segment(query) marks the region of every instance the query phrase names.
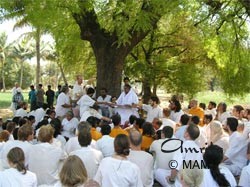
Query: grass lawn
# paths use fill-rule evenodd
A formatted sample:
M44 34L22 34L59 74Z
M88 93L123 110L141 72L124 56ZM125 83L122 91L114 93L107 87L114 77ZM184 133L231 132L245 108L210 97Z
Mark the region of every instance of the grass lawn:
M0 94L0 109L6 109L10 107L12 99L12 92L10 91L8 91L4 93L2 91ZM22 93L26 102L27 100L28 102L28 92L24 92Z

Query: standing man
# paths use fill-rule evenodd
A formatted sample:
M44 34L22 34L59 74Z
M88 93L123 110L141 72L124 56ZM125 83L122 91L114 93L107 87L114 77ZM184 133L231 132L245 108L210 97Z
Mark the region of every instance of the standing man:
M31 84L30 89L31 89L29 93L29 99L30 107L30 111L36 110L36 91L33 84L32 86Z
M102 88L100 91L100 95L97 99L98 102L109 102L107 103L111 102L111 96L109 95L107 95L107 90L106 88ZM99 108L100 106L102 116L109 117L110 117L110 115L109 106L104 104L99 104Z
M116 110L119 114L121 117L121 124L124 125L125 125L125 122L129 120L130 115L134 115L137 117L139 117L139 115L136 107L139 102L138 97L131 87L130 85L126 84L124 86L124 90L119 97L116 102L117 109Z
M17 94L13 95L12 100L14 108L14 113L18 108L19 104L22 102L24 102L24 98L21 92L21 88L19 87L16 91L16 93Z
M15 85L12 90L12 99L14 96L15 95L17 94L17 90L19 87L19 85L16 81ZM15 109L15 104L16 103L12 102L11 103L10 109L14 112L15 112L16 108ZM20 89L21 91L21 88Z
M42 87L44 86L41 84L39 84L38 87L36 94L37 105L39 108L43 107L44 101L44 97L45 93Z
M47 103L49 108L52 109L53 107L54 100L55 94L55 92L51 89L51 85L48 85L48 89L45 94L46 94L47 98Z
M79 75L77 75L76 78L76 82L73 87L73 93L72 100L76 102L81 98L81 95L82 97L85 93L82 85L83 81L82 77Z

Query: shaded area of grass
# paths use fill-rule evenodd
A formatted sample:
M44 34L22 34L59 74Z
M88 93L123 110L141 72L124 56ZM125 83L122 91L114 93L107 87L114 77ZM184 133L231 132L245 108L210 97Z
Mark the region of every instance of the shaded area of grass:
M12 99L12 92L9 91L4 93L2 91L0 94L0 109L6 109L10 107ZM25 101L29 100L28 99L28 93L26 92L21 93L23 94Z

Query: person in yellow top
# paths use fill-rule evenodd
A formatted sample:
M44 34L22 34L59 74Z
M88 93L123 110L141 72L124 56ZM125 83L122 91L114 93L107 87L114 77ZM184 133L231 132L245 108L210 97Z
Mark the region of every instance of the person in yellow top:
M93 116L91 116L87 118L87 122L92 126L90 133L91 132L92 139L96 141L102 137L102 134L96 130L97 124L99 119Z
M199 125L202 126L203 126L204 112L204 110L198 106L198 101L194 99L190 101L189 106L190 108L188 112L190 114L193 116L198 116L200 118L200 122Z
M135 120L133 124L134 125L131 125L128 127L123 130L125 130L129 133L128 134L132 131L136 130L137 131L141 133L142 135L142 126L145 122L146 121L142 118L135 118ZM132 116L131 114L130 118Z
M147 122L145 123L144 123L142 128L143 130L142 136L142 140L141 149L145 151L148 151L151 145L154 140L154 138L153 138L155 134L154 128L153 127L151 123Z
M118 135L120 134L124 134L128 136L128 132L124 130L120 127L121 123L121 118L119 114L116 114L111 117L112 121L113 125L114 123L114 128L112 129L110 134L109 135L114 138Z

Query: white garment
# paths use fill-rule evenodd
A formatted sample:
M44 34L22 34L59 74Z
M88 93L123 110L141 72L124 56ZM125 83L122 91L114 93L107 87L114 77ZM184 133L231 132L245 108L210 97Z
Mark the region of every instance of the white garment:
M8 160L7 159L7 155L12 148L17 147L21 148L23 150L25 157L25 166L28 166L29 164L28 160L29 156L29 153L32 148L32 144L28 143L30 142L24 141L14 140L12 141L7 141L2 148L1 154L0 157L2 160L3 168L7 169L8 168L9 168Z
M138 104L139 102L138 97L135 92L131 89L130 90L126 95L125 92L122 92L118 99L117 98L117 102L116 100L117 105L126 105ZM139 117L139 115L136 108L122 107L117 106L119 107L116 108L116 112L118 112L121 117L121 124L124 125L126 121L128 121L130 116L132 115L136 115L134 116Z
M58 173L59 175L59 170L62 164L62 162L66 157L66 155L64 151L60 148L48 143L42 143L34 145L33 146L29 153L29 168L32 172L36 173L38 180L38 185L45 184L51 185L56 183L57 182L59 178Z
M152 123L154 118L161 118L163 116L162 113L162 109L158 106L154 108L150 105L143 104L142 107L143 110L147 112L147 115L146 122L148 122Z
M192 161L194 160L198 162L199 163L203 160L203 156L201 152L200 147L195 143L196 142L191 140L188 140L184 141L182 146L182 150L181 152L181 148L176 151L175 151L173 159L177 161L178 165L176 169L179 171L182 168L183 160L188 161Z
M247 152L247 140L238 132L236 131L232 133L229 138L229 147L226 152L225 155L228 159L225 162L225 166L231 171L234 176L240 175L242 169L247 163L247 156L246 158Z
M127 157L129 161L130 161L138 166L141 172L141 179L144 187L152 187L153 183L153 156L148 153L144 151L138 151L130 150L129 156Z
M103 157L102 153L98 150L91 148L91 146L87 146L89 147L81 147L81 148L70 153L70 155L75 155L79 157L82 161L84 164L87 171L88 177L89 178L91 179L94 178L95 175L102 159L103 159Z
M181 116L185 113L181 110L178 112L176 112L172 110L170 114L170 119L176 122L176 123L180 123L180 120Z
M34 126L35 126L41 121L42 121L46 113L44 109L43 108L39 108L37 109L36 109L34 114L35 120Z
M222 114L218 113L218 119L224 126L223 122L224 124L225 122L228 117L232 117L231 116L228 112L223 112Z
M15 117L22 117L22 118L26 116L28 116L28 115L27 111L22 108L18 108L20 109L16 110L15 115Z
M88 110L83 113L81 117L80 122L85 121L89 118L88 117L92 116L97 118L100 119L103 117L100 113L95 110L96 109L89 108Z
M215 118L217 113L216 108L214 108L210 110L209 109L205 110L204 114L206 115L207 114L211 114L214 120L214 118Z
M16 169L14 168L9 168L11 169L7 169L2 172L0 172L0 187L37 187L37 178L35 174L29 171L26 171L26 174L23 174Z
M201 148L202 148L206 147L206 143L208 143L207 137L206 136L206 132L203 127L199 126L198 125L200 133L199 136L195 141L197 145Z
M77 118L73 117L70 121L66 118L63 119L62 124L62 130L61 134L66 137L70 138L75 136L75 130L77 127L79 123L79 120Z
M61 135L60 134L58 135L57 136L55 139L60 142L61 146L61 147L64 151L64 147L66 143L66 139Z
M175 133L176 127L176 122L170 119L166 118L161 118L162 124L160 128L158 129L161 130L166 126L169 126L173 128L173 129Z
M239 186L245 187L249 187L250 185L250 164L249 164L243 168L241 174L239 182Z
M149 151L153 153L155 160L155 164L154 169L163 168L161 169L166 169L170 170L169 165L169 161L173 160L174 154L174 152L168 153L166 153L162 152L161 147L163 142L169 140L170 140L170 141L164 144L162 148L164 150L173 150L179 147L180 145L180 141L172 141L168 138L164 138L166 139L161 139L153 141L150 147Z
M79 98L85 94L85 93L82 85L79 85L76 81L76 83L73 88L72 95L72 100L76 100L81 99Z
M209 169L203 169L203 180L200 186L203 187L219 187L218 183L214 180ZM235 179L231 172L226 168L222 166L220 168L219 166L220 172L220 173L224 175L226 179L229 183L231 187L233 187L237 186L236 180Z
M94 180L98 182L102 187L143 187L143 186L140 175L140 169L133 163L127 160L122 160L116 159L112 157L107 157L102 160L97 172L96 177L95 175Z
M189 125L186 125L182 126L177 130L175 134L176 138L181 139L179 140L185 141L184 135L186 130L188 126Z
M69 139L65 145L65 150L67 154L69 154L74 151L80 149L81 147L78 140L78 136L74 137L73 137ZM96 148L96 141L92 139L91 143L91 147L94 148Z
M111 96L110 95L106 95L106 97L104 98L101 96L100 95L97 99L97 102L111 102ZM103 104L99 104L100 107L107 107L107 108L110 106Z
M82 116L85 111L86 111L95 104L95 100L93 100L90 96L86 95L83 95L77 103L80 107L80 116Z
M70 108L66 108L61 105L68 104L70 104L70 99L68 95L67 95L63 92L61 92L58 97L57 100L55 108L56 116L61 116L59 117L65 116L68 111L70 110Z
M223 150L224 155L227 150L229 146L229 136L225 136L223 137L222 137L218 140L215 142L212 143L215 145L217 145L220 146Z
M102 153L104 157L112 156L114 153L114 138L109 136L110 135L103 135L98 141L97 139L96 145L96 149L100 150Z

